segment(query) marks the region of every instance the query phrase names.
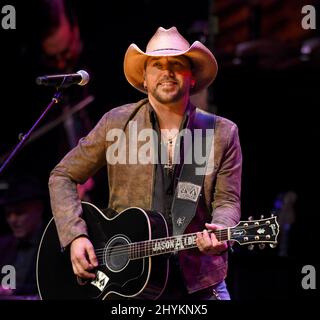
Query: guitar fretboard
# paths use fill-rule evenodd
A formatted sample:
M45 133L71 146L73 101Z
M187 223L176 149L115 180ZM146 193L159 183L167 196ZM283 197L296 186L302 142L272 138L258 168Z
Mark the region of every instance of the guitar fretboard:
M197 247L196 243L197 233L192 233L184 235L176 236L145 241L132 243L129 246L129 256L131 260L158 255L180 251ZM214 232L214 233L219 241L223 241L230 240L228 228L214 231L208 231L209 233Z

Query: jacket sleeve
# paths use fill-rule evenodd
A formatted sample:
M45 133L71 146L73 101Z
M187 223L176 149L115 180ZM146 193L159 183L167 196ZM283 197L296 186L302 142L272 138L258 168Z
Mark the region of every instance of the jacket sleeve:
M81 235L87 235L87 230L85 222L81 217L82 211L81 202L78 195L76 185L84 182L97 171L106 164L106 157L105 153L106 143L106 136L107 114L105 114L92 131L85 137L81 139L76 147L70 151L52 171L49 180L49 187L51 206L57 229L60 241L62 247L66 247L72 240Z
M240 204L241 183L242 163L242 155L237 126L234 123L231 128L230 133L226 147L222 157L220 166L217 173L215 186L214 189L214 199L212 204L213 210L213 214L212 223L213 223L227 227L233 226L239 222L241 213Z

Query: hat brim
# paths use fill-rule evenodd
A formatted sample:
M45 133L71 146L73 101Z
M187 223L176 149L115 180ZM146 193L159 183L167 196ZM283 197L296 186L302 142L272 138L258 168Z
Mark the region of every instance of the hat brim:
M18 195L10 197L5 197L0 199L0 205L3 206L11 205L34 200L44 200L47 196L48 198L48 194L44 193L36 193L38 194L30 195Z
M218 66L215 58L209 49L204 46L201 42L195 41L188 50L184 51L170 50L161 50L154 52L144 52L135 44L130 45L126 52L124 60L124 73L128 82L134 87L143 93L147 93L144 87L144 69L146 60L150 57L175 56L185 56L192 60L193 66L192 70L195 81L195 86L190 89L190 95L195 94L205 89L213 82L216 77L218 69Z

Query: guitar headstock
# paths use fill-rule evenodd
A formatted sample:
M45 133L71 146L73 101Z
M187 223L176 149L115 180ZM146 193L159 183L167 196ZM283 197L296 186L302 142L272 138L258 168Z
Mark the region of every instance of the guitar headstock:
M272 217L256 220L240 221L237 225L230 229L230 240L233 240L237 242L241 245L245 245L247 244L251 245L257 243L263 244L264 243L269 243L271 247L277 244L277 237L279 233L279 225L277 221L277 217L271 216Z

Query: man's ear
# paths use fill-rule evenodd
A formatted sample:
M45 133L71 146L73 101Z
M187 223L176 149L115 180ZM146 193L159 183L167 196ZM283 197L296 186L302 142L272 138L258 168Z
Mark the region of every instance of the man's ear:
M146 91L147 89L147 85L145 77L145 73L144 72L144 77L143 86Z

